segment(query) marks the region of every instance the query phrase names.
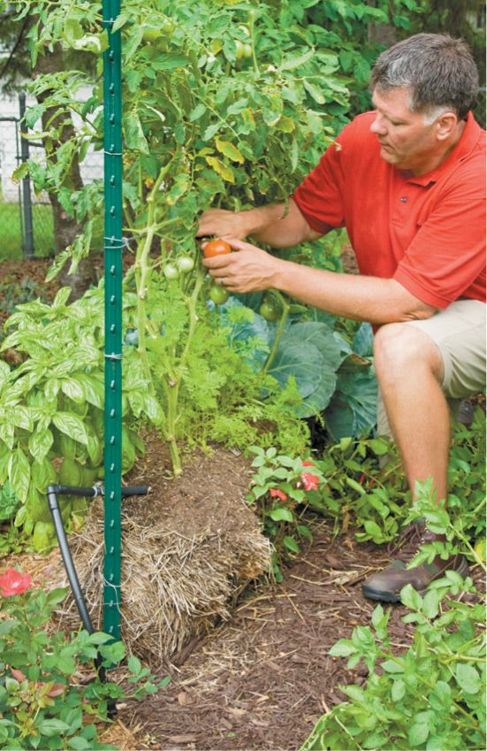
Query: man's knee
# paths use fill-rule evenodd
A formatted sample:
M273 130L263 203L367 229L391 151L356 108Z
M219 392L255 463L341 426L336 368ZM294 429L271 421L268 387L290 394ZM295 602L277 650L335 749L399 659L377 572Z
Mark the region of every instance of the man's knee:
M443 361L439 350L431 338L422 331L406 323L393 323L384 325L379 329L374 338L374 362L378 380L385 385L389 381L393 382L411 377L412 369L417 373L423 368L425 373L432 372L440 382L443 375Z

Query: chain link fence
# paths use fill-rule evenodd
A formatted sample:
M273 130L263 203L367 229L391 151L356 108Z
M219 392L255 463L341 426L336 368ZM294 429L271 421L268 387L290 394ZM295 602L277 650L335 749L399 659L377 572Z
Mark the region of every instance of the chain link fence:
M42 144L21 138L21 122L26 104L25 95L21 94L14 98L0 98L0 260L39 257L47 257L54 254L54 227L52 206L46 193L36 194L29 176L15 182L12 177L14 171L21 163L31 159L42 163L45 158ZM103 158L100 152L90 152L81 167L81 173L84 183L103 177Z

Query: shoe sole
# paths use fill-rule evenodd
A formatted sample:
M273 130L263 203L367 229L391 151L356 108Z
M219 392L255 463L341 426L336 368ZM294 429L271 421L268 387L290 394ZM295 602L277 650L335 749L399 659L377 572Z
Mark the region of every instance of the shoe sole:
M363 595L368 599L390 603L392 604L401 602L400 595L401 594L388 591L381 591L369 588L365 584L362 588ZM467 562L463 559L458 569L453 569L464 579L469 573L469 567ZM426 593L428 588L421 589L416 591L422 596ZM441 575L445 574L443 571ZM435 578L440 578L440 574L439 576Z

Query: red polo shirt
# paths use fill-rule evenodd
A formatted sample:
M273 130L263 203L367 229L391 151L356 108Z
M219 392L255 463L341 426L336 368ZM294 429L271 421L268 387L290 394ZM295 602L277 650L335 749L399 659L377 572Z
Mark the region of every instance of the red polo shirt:
M293 194L293 199L312 228L323 234L334 228L346 226L361 274L385 278L393 278L419 299L437 308L444 308L460 297L485 300L485 134L470 113L461 139L449 156L437 169L418 177L399 171L380 157L380 148L376 136L369 131L375 115L371 112L359 116L343 130L335 143L330 146L318 164Z

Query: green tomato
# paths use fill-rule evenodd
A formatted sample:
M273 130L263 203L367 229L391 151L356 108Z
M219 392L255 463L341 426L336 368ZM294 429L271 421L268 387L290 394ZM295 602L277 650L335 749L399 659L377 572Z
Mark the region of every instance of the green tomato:
M239 60L245 57L245 49L244 51L245 46L241 41L237 40L235 40L236 52L236 59Z
M169 18L166 18L162 20L161 25L161 30L166 34L172 33L175 29L176 28L176 24L173 20Z
M210 299L217 305L221 305L225 303L229 296L229 291L220 285L214 284L210 288L209 295Z
M250 44L246 43L243 46L243 55L241 55L245 58L251 58L252 56L252 47Z
M178 269L181 273L188 273L194 269L194 259L188 256L181 256L176 259L176 265Z
M152 43L158 40L160 36L160 32L159 28L153 27L147 27L143 29L143 41Z
M176 265L175 265L171 263L167 263L164 268L164 272L163 272L167 280L174 280L178 278L179 276L179 271Z
M266 321L274 322L278 320L281 316L281 312L275 304L265 299L259 309L260 314Z

